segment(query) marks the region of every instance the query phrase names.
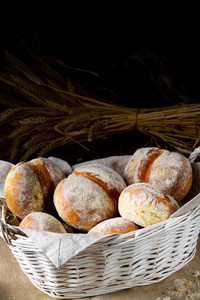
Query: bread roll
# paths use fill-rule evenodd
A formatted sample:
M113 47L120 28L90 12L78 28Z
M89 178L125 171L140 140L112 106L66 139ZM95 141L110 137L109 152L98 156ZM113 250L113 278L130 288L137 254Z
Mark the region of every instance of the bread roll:
M22 220L25 216L32 212L39 212L43 211L54 214L55 210L53 203L53 193L57 185L65 176L61 170L51 161L45 158L38 158L32 160L28 162L21 162L14 166L8 173L6 177L5 182L4 190L6 202L8 207L12 213Z
M115 217L117 218L113 218L105 220L99 223L91 229L90 230L88 233L88 234L101 235L107 235L114 234L116 233L121 234L133 231L139 229L132 221L124 219L125 218L119 217Z
M53 215L55 215L56 210L55 209L53 202L53 195L55 188L60 181L66 177L64 173L61 170L55 163L50 160L46 158L35 158L37 159L33 159L27 163L35 173L41 185L43 190L44 204L44 211Z
M95 163L91 164L83 165L75 169L70 176L82 176L86 177L99 184L107 193L113 201L115 204L117 208L118 206L118 200L119 196L122 191L126 186L126 184L121 175L114 170L102 164Z
M190 189L193 180L192 169L191 165L185 156L179 153L173 152L166 150L153 147L139 148L133 155L126 166L124 173L124 179L128 185L139 182L144 182L149 183L153 185L158 188L162 192L171 196L179 202L184 198Z
M131 185L130 185L123 190L119 198L119 212L122 217L131 221L140 226L145 227L168 219L171 215L173 213L179 208L178 202L169 195L164 195L160 190L153 186L147 183L136 183Z
M54 203L59 215L66 223L75 228L82 231L87 232L98 223L106 219L114 217L118 215L118 199L121 192L126 186L122 177L116 172L110 168L99 164L92 164L88 165L85 165L78 168L70 175L59 183L55 190L54 197Z
M62 233L66 233L66 231L61 222L51 215L43 212L34 212L29 214L20 222L19 227L27 228L31 229L47 231L51 232Z

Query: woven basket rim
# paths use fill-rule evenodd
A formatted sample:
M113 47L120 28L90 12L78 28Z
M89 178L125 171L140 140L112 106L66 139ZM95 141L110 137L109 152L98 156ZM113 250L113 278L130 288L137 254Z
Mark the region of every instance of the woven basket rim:
M118 240L123 240L124 237L129 237L131 236L137 239L140 238L140 239L150 235L156 234L157 231L164 230L167 225L173 222L177 223L179 219L181 220L184 216L186 217L194 211L200 204L200 200L199 198L199 202L195 207L193 204L193 207L185 212L179 216L172 217L178 212L176 212L166 220L146 227L144 228L140 228L137 230L123 234L124 235L118 234L112 234L108 236L102 236L101 239L106 241L110 239L116 238ZM4 198L0 198L0 208L2 205L2 214L0 222L2 223L1 227L5 228L6 233L8 230L13 233L11 235L13 238L16 232L19 235L26 235L23 228L19 228L19 227L12 224L16 217L9 210L6 204L6 200ZM200 162L194 162L197 157L200 153L200 146L193 151L188 159L191 164L200 164ZM187 201L186 205L190 202L192 203L193 199ZM83 234L85 233L74 233L76 235ZM193 198L195 198L199 195L200 198L200 193ZM178 211L182 209L182 207L180 207ZM55 235L59 235L58 233L54 233ZM66 233L69 234L74 234L72 233ZM33 229L29 229L27 230L31 230ZM8 234L7 237L9 239Z
M23 271L37 288L51 297L61 299L69 299L83 297L94 296L133 287L133 286L146 285L154 283L164 279L184 266L194 257L200 228L200 193L189 201L192 206L186 204L181 207L178 215L176 213L166 220L125 234L115 234L104 236L90 247L82 251L63 264L61 268L57 268L49 262L49 258L45 254L25 233L22 229L13 224L13 216L6 205L5 199L0 199L0 209L2 205L2 216L0 222L0 232L16 258ZM78 235L81 233L67 233L67 235L72 234ZM111 275L114 271L114 282ZM139 250L144 248L144 254ZM175 235L171 234L174 228ZM51 233L49 234L59 235L58 233ZM186 209L182 210L185 205ZM100 259L97 264L98 257ZM44 274L48 274L46 278Z
M176 224L184 218L186 218L196 210L197 210L200 204L200 203L199 203L184 213L174 217L172 216L166 220L157 223L143 228L140 228L134 231L122 234L116 233L101 237L101 241L105 240L113 239L113 237L117 238L118 240L123 239L125 238L123 237L131 237L131 235L134 239L138 239L138 238L142 239L153 235L157 233L158 231L165 230L169 223L171 224L173 222ZM7 215L12 218L12 215L15 219L15 217L9 210L4 200L4 202L2 206L2 214L0 222L4 228L5 228L10 231L12 231L12 236L16 234L19 235L25 236L28 238L27 234L25 232L27 229L23 230L23 229L16 225L9 224L6 220ZM77 236L80 235L86 235L87 233L66 233L62 234L63 235L73 235L73 234ZM59 233L54 233L52 234L60 236L61 234ZM30 231L36 231L33 229L29 229L27 230ZM0 204L2 200L2 198L1 197L0 200ZM200 196L200 193L195 196ZM49 233L47 232L43 232L47 234Z

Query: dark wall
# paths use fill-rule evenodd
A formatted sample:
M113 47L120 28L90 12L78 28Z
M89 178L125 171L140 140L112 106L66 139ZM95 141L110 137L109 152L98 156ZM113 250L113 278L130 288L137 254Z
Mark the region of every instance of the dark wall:
M91 91L91 87L103 86L108 93L102 94L102 90L95 90L96 95L124 106L136 108L149 107L159 107L172 105L182 102L186 103L199 102L199 55L200 51L199 40L199 25L198 8L193 5L171 4L162 1L161 5L143 2L137 3L133 1L106 2L94 1L64 1L46 0L36 1L9 0L4 3L5 7L1 4L2 22L0 27L1 33L0 43L2 48L8 49L24 58L29 51L37 55L53 58L59 58L71 68L63 69L69 79L82 85ZM149 137L133 132L114 137L95 141L89 145L90 151L81 148L77 145L62 147L49 153L66 159L73 163L80 161L111 155L132 153L138 147L145 144ZM91 71L87 72L75 71L76 68ZM99 76L94 76L91 72L95 72Z
M113 90L118 96L117 101L133 107L144 106L161 106L168 105L183 101L198 101L199 95L198 80L199 64L199 48L198 36L199 20L195 17L196 11L195 7L184 6L176 7L162 2L162 6L143 3L139 5L134 2L113 3L105 2L82 2L52 1L7 1L5 28L7 25L14 30L32 51L37 54L47 56L57 56L65 61L68 65L97 72L104 84ZM13 48L21 47L12 33L7 28L3 30L6 43L11 44Z

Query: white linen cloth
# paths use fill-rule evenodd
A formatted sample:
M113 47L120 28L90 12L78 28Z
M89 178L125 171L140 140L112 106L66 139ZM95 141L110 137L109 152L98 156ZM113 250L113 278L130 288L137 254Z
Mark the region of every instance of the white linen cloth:
M71 258L75 256L90 245L102 239L106 239L106 236L98 236L90 234L75 233L71 233L61 234L49 232L35 230L24 228L20 228L47 256L54 265L59 268ZM104 164L112 168L117 171L121 176L127 163L131 156L129 155L124 156L111 156L111 157L94 160L78 164L71 166L65 161L59 158L53 157L48 157L60 167L67 177L76 167L77 167L83 164L87 164L93 162ZM194 207L200 204L200 163L192 163L193 171L194 175L192 187L187 196L190 201L185 204L176 212L171 216L172 218L182 214L189 211ZM9 162L0 160L0 196L4 198L4 184L6 176L8 172L14 165Z

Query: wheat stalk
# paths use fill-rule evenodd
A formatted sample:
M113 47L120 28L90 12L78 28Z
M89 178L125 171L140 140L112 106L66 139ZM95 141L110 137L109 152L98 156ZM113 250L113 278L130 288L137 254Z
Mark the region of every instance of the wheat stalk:
M27 102L27 106L21 106L20 101L17 107L5 109L0 115L0 120L1 136L0 143L7 138L7 143L2 142L1 146L2 158L3 155L12 160L26 160L32 156L46 155L52 149L64 145L75 143L85 147L84 142L91 142L95 139L106 137L110 135L119 134L130 131L138 131L146 135L150 136L157 145L161 142L168 146L173 147L181 152L187 153L191 153L195 147L199 146L200 140L199 126L200 122L200 104L182 104L166 107L146 109L136 108L130 108L100 100L85 93L81 94L77 92L75 88L69 80L65 81L57 72L53 72L46 62L41 59L36 58L35 64L39 69L38 74L42 74L41 78L22 62L17 58L15 66L6 69L5 74L1 71L0 81L5 84L16 93L16 99L21 95ZM14 64L16 59L11 55L6 55L6 65Z
M188 105L184 104L160 109L140 109L140 110L129 108L120 107L113 104L107 107L98 105L96 105L96 99L91 106L91 111L88 110L88 103L86 100L87 113L80 115L68 114L64 113L58 117L56 114L50 118L37 118L31 117L32 110L21 108L21 113L22 119L19 119L19 113L13 114L11 119L7 118L0 122L1 125L10 123L13 128L8 138L12 140L13 148L17 142L17 146L23 153L23 149L28 149L29 145L33 148L26 153L26 158L30 155L34 154L37 150L46 149L51 150L51 144L52 136L59 138L59 144L82 143L86 141L92 141L93 139L102 138L111 135L136 130L160 140L182 152L190 153L195 147L199 145L199 125L200 105L196 104ZM41 138L34 148L33 146L34 136L37 137L37 133L44 137L47 131L49 135L44 143ZM12 160L15 157L16 151L12 152Z

